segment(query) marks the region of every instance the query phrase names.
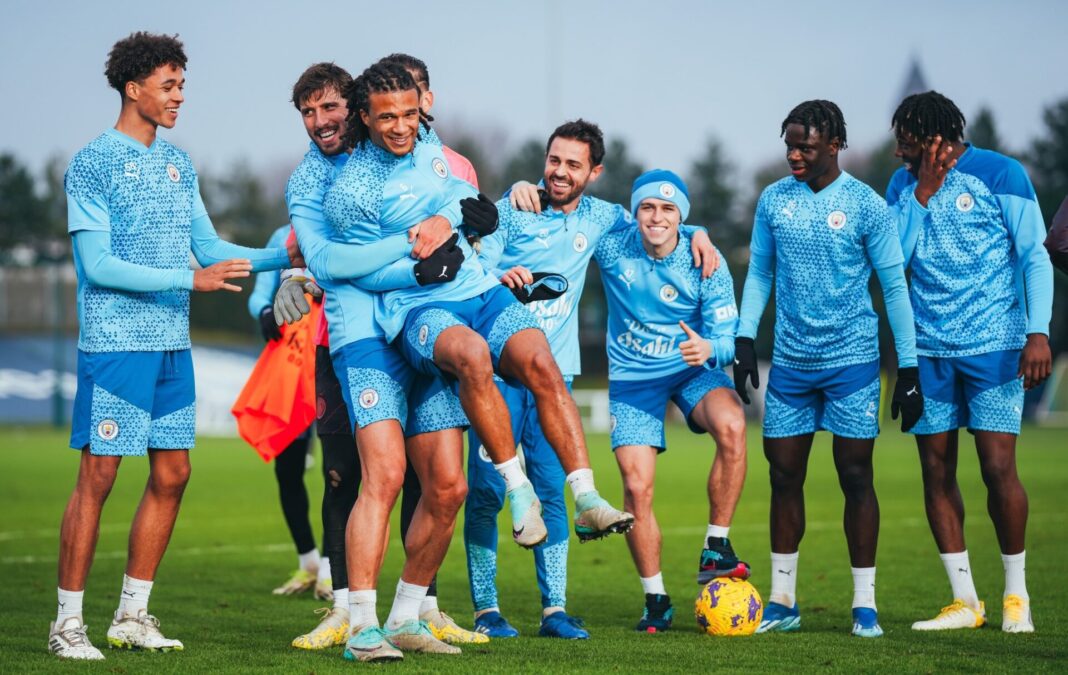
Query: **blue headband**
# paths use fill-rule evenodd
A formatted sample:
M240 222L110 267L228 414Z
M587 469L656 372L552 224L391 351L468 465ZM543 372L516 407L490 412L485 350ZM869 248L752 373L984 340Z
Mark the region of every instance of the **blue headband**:
M660 169L653 169L642 174L635 180L632 187L631 212L636 215L638 207L643 200L649 198L660 199L674 203L680 211L681 222L685 222L690 208L688 190L684 182L678 175L671 171Z

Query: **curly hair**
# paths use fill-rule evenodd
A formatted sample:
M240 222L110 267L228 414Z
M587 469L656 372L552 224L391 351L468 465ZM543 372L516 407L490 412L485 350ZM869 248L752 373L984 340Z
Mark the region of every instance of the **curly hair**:
M605 146L602 132L597 124L581 119L566 122L555 129L550 136L546 145L546 153L547 155L554 139L559 137L579 141L587 144L592 168L602 164L605 153Z
M791 124L797 124L803 126L806 138L812 129L823 135L828 143L834 139L838 139L842 150L847 147L846 123L839 107L831 101L818 99L806 101L796 106L782 122L780 136L784 136L787 128Z
M370 66L351 82L342 94L346 98L348 110L347 129L344 138L345 147L354 147L369 138L369 131L360 116L360 112L370 113L370 96L374 93L386 93L413 90L419 93L419 88L409 71L399 64L378 62Z
M953 101L936 91L931 91L910 95L900 103L892 118L892 128L900 132L906 132L918 140L923 141L940 135L944 140L954 142L960 141L964 138L965 117Z
M110 86L123 95L126 83L131 81L142 82L158 68L167 65L182 69L186 68L187 59L182 43L177 36L155 34L139 31L115 43L109 53L105 68L105 75Z
M352 79L351 75L344 69L332 62L321 62L313 65L305 70L294 85L291 100L298 111L304 103L308 102L315 94L333 88L341 95L351 85Z

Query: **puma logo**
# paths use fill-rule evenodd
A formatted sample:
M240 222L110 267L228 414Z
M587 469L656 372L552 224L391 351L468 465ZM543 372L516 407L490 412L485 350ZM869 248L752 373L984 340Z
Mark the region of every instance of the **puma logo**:
M914 387L910 390L906 392L906 396L911 396L918 393L917 388L914 384Z
M779 568L778 573L789 576L792 575L792 570L788 571L780 569Z
M447 272L448 268L447 266L443 266L441 273L438 276L438 278L443 278L447 276Z
M968 568L958 568L958 572L965 574L966 574L969 572Z
M135 596L135 593L130 591L124 590L122 590L122 594L131 598Z
M61 609L65 608L65 602L59 602L58 604L60 608Z
M514 529L512 530L513 538L517 538L520 537L525 530L525 526L517 530Z

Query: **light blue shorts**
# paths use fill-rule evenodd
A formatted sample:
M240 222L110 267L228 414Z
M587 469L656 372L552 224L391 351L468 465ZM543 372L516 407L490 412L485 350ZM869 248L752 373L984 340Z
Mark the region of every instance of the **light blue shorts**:
M820 430L826 430L838 436L849 438L876 438L879 433L879 409L881 389L879 374L879 361L869 363L818 370L802 370L772 364L765 401L764 437L781 438L808 434Z

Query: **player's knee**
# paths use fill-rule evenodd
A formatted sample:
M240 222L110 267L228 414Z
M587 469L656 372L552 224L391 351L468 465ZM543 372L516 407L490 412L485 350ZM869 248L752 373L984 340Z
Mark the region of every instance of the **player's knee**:
M435 510L439 510L443 513L455 516L468 494L468 485L461 472L458 476L442 481L440 485L436 485L434 491L434 502L436 506Z
M654 486L652 482L636 477L629 477L624 480L624 499L629 508L640 511L645 511L651 508L654 494Z
M840 486L844 494L848 497L860 497L872 491L873 487L871 466L867 464L849 464L842 467L838 470L838 474Z
M98 500L106 499L113 487L117 474L118 464L97 462L89 464L83 464L78 484L78 489Z
M980 458L980 466L981 474L985 484L989 487L995 487L1014 482L1017 480L1016 468L1014 458L1010 455L1005 454L984 457Z
M189 481L191 473L191 467L189 462L183 462L163 467L154 467L151 472L150 479L151 488L155 493L172 497L181 497Z
M492 363L488 344L476 335L472 335L464 338L451 349L449 360L457 377L465 382L476 383L482 383L492 380L493 374Z
M711 431L717 442L717 453L729 461L745 461L745 423L744 416L740 414L725 416L715 421L712 425Z
M803 488L804 476L796 472L770 464L769 471L770 484L773 492L781 493L798 492Z
M363 481L361 488L361 495L366 494L370 498L383 503L393 503L400 492L404 483L405 467L401 464L376 467L368 473L367 480Z
M524 366L524 377L527 387L536 393L547 393L560 390L565 387L563 378L556 361L548 349L539 349L531 353Z

